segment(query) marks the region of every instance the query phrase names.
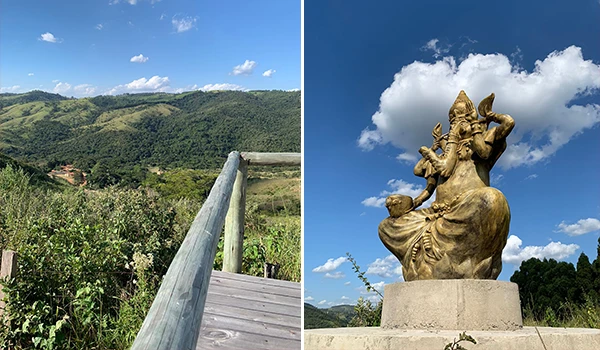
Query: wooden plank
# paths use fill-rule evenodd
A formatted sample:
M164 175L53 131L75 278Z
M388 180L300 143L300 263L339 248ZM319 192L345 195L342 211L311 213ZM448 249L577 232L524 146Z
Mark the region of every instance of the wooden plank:
M208 349L235 350L245 349L262 350L274 350L301 349L301 341L287 339L271 338L262 334L256 334L240 330L231 330L219 328L203 327L200 336L201 338L198 344L197 350Z
M244 233L245 206L246 202L246 191L248 167L248 162L241 158L239 165L234 185L231 199L225 223L224 242L223 271L237 273L241 273L242 267L243 241Z
M254 310L261 310L265 312L273 313L292 316L301 317L301 307L274 303L267 301L252 300L252 299L231 298L232 295L209 291L208 298L212 300L215 298L222 300L232 307L253 309ZM221 301L217 303L222 303Z
M270 153L248 152L243 152L242 155L243 159L247 160L250 165L260 165L283 166L296 166L301 165L301 153Z
M270 294L262 293L257 291L237 289L222 286L218 285L211 285L210 287L212 293L224 295L233 298L241 299L246 300L252 300L262 302L269 302L274 304L291 306L294 307L301 307L300 299L293 297Z
M150 349L154 350L181 349L192 349L196 348L204 308L214 259L219 238L225 219L239 163L240 157L239 152L231 152L207 199L198 213L171 264L163 280L160 288L137 336L131 349L135 350Z
M205 312L203 325L207 325L207 327L219 325L217 324L226 325L226 329L240 330L257 334L264 334L274 338L301 340L301 329L300 324L291 327L289 326L275 324L266 322L252 321L246 318L245 319L243 314L238 317L234 316L227 316L219 314L214 314L207 312Z
M249 291L289 297L296 298L299 306L301 306L301 293L299 289L284 288L278 287L280 286L265 285L261 283L253 283L249 281L244 281L222 278L213 275L211 278L211 283L209 288L209 292L213 286L219 286L240 292Z
M204 312L207 313L215 314L232 317L238 317L242 316L253 322L262 322L272 324L276 324L289 327L300 327L301 323L301 317L262 311L249 308L243 308L226 304L220 304L216 301L210 300L210 294L207 300Z
M301 284L297 282L293 282L289 281L273 279L267 279L260 277L240 274L230 273L219 271L213 270L212 276L224 279L228 279L240 281L246 281L252 283L258 283L262 285L268 285L286 288L296 289L301 290Z
M16 277L17 273L17 252L10 250L3 250L2 253L0 269L0 280L9 279ZM4 285L0 282L0 315L4 314L5 304L4 300L5 295L2 290Z

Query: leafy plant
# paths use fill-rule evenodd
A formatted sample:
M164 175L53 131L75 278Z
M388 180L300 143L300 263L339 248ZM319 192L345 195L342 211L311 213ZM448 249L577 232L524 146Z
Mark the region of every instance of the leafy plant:
M450 343L445 346L444 350L466 350L460 343L464 341L469 342L473 344L477 344L476 340L471 336L464 332L459 334L459 337L457 341L456 337L453 342Z

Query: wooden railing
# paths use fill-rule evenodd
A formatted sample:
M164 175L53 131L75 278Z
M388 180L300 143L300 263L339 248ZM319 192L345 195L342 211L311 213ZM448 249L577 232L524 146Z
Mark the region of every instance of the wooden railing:
M231 152L207 199L198 213L164 277L158 292L131 349L136 350L146 350L195 349L199 334L212 269L221 232L225 223L224 261L222 270L237 273L241 272L247 175L248 165L300 165L300 153L245 153Z

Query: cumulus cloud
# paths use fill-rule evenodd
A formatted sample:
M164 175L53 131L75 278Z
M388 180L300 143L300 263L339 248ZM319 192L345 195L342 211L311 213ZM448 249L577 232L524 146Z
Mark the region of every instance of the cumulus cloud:
M273 69L270 69L266 71L261 74L265 77L270 77L277 71Z
M177 33L180 33L185 32L191 29L196 25L197 19L190 16L174 16L172 19L172 24Z
M571 236L576 236L600 230L600 220L593 218L588 218L586 219L580 219L577 223L568 225L563 220L558 226L558 232L563 232Z
M408 164L416 164L419 158L415 155L417 154L409 153L401 153L395 158L401 162L404 162Z
M322 300L318 302L318 305L322 305L326 303L328 301L326 300Z
M96 87L93 86L89 84L82 84L75 86L73 89L74 94L79 97L82 96L91 96L95 94L97 90Z
M139 54L139 55L131 57L130 62L137 63L144 63L148 61L150 59L147 57L143 56L143 54Z
M523 261L532 258L539 258L537 259L550 258L560 260L564 259L575 253L579 246L575 244L564 244L560 242L552 242L545 246L528 246L522 247L522 241L518 236L510 235L506 245L502 253L502 262L518 265Z
M289 92L297 92L301 90L299 88L296 88L287 90Z
M600 120L600 104L577 105L576 98L597 92L600 87L600 66L589 60L584 60L580 47L572 46L560 51L551 52L545 59L536 61L532 72L528 72L511 63L508 57L502 54L470 54L460 64L452 57L445 57L433 63L415 62L404 67L395 75L393 83L381 94L379 110L371 117L374 127L363 130L358 140L359 146L367 151L378 145L389 143L408 152L415 152L420 146L431 143L431 130L437 122L444 121L447 130L447 112L459 92L462 88L476 104L493 91L496 95L494 112L511 114L517 125L508 140L509 146L498 164L505 169L538 162L549 157L578 134L598 124Z
M364 199L361 203L366 206L375 207L384 207L387 196L394 194L401 194L409 196L413 198L417 197L424 190L423 186L407 182L401 179L390 179L387 184L391 189L380 192L379 196L375 196ZM423 203L422 207L428 207L435 199L435 192L428 201Z
M434 38L429 41L422 47L421 48L422 51L432 51L434 52L433 57L438 58L445 54L449 52L451 45L449 45L443 48L439 45L439 39Z
M71 90L71 86L69 83L63 82L58 82L53 89L53 92L56 93L60 94L64 94Z
M244 63L239 65L235 66L230 74L235 76L240 75L251 75L253 72L257 64L255 61L247 60Z
M236 84L223 83L219 84L207 84L197 90L206 91L225 90L244 91L248 91L248 89Z
M379 297L375 291L367 291L366 287L364 285L356 289L362 295L368 296L365 299L375 302L379 301ZM381 281L376 283L372 283L371 286L380 293L384 295L384 288L385 282Z
M346 275L342 272L340 271L336 271L332 273L329 272L325 273L324 278L337 279L341 279L346 277Z
M317 267L312 270L312 272L320 273L331 272L338 268L340 265L347 261L347 257L340 257L336 259L331 258L327 260L324 264Z
M312 301L315 299L313 297L309 296L308 296L303 300L308 301Z
M395 277L402 278L402 270L401 265L397 258L391 254L382 259L378 258L373 262L369 264L367 269L366 274L376 275L383 278L390 278Z
M43 34L42 33L38 40L54 43L58 43L62 42L62 39L56 37L52 34L53 33L47 32Z
M0 87L0 92L3 93L13 93L17 92L20 88L20 86L18 85L12 85L14 86L6 87Z
M101 24L99 24L94 27L96 28L94 29L101 30L103 29L103 25Z
M168 77L154 76L149 79L143 77L126 84L116 86L107 92L108 95L113 95L122 93L145 92L167 92L170 88L170 82Z
M343 296L339 299L344 300L350 300L350 298L346 296Z
M347 286L351 284L352 283L348 281L343 284L346 286Z

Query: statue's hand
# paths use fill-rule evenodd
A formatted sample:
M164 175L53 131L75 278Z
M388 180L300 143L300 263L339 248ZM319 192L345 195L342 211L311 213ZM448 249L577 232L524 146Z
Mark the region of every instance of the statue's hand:
M417 197L418 198L413 199L413 208L412 208L413 210L419 207L423 202L421 198Z

